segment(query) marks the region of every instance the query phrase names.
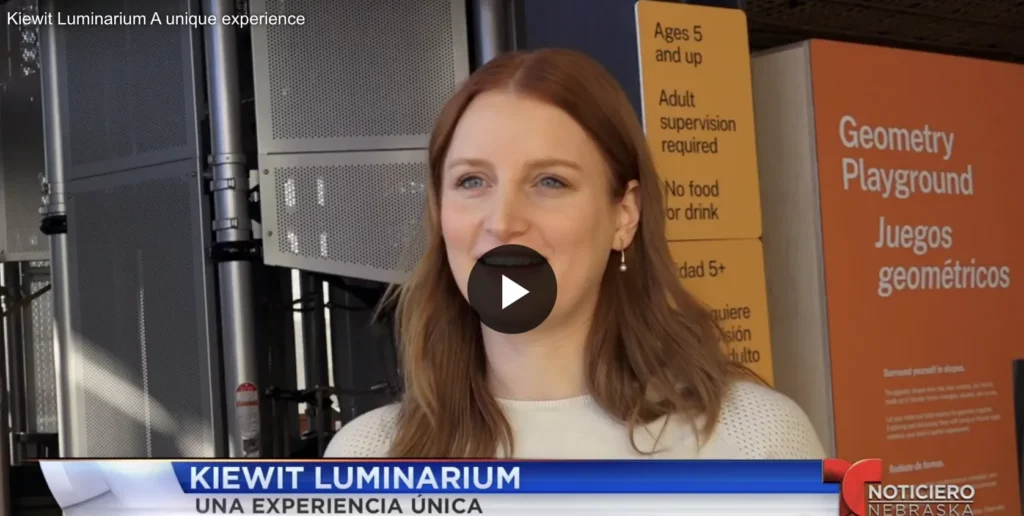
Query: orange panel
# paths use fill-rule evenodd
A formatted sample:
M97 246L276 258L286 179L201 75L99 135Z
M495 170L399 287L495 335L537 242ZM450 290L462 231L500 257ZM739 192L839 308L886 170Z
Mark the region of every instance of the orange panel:
M640 1L636 6L645 129L666 196L667 238L673 240L759 238L761 234L761 217L754 128L750 62L744 11L653 1Z
M983 61L881 48L814 41L811 53L836 434L839 456L848 460L877 456L886 460L886 482L909 483L939 481L972 484L978 489L975 509L1001 506L1007 514L1020 514L1013 407L1012 359L1024 356L1019 326L1024 305L1024 288L1012 277L1024 269L1024 205L1019 198L1024 189L1020 124L1024 118L1024 67Z

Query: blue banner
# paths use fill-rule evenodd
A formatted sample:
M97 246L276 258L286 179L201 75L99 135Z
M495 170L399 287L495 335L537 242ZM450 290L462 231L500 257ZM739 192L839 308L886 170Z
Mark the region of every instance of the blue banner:
M536 493L559 494L597 493L606 494L838 494L839 485L823 483L822 461L667 461L657 460L635 461L371 461L325 460L315 462L283 461L172 461L172 467L183 491L192 494L242 494L265 493L284 494L381 493L404 494L456 493L469 494L500 493Z

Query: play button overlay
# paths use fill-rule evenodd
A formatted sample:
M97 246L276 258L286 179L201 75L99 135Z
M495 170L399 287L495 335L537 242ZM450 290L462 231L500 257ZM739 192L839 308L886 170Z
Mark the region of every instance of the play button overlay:
M502 310L503 310L529 293L529 291L513 281L506 276L502 274Z
M554 272L544 257L530 248L519 245L504 245L491 250L479 259L471 271L468 282L469 303L479 316L483 324L495 331L506 334L521 334L532 330L539 326L551 312L556 301L557 287Z

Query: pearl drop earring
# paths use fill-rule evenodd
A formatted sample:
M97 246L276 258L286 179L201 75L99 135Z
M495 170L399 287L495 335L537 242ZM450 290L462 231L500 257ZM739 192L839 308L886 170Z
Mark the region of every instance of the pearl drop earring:
M620 272L627 272L627 266L625 262L625 250L624 239L620 240L622 246L620 252L620 259L621 259L619 268Z

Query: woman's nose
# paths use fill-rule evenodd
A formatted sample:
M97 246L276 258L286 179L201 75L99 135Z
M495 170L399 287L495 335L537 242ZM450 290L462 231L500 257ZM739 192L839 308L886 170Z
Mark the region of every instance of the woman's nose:
M526 203L521 192L511 189L499 189L488 209L485 226L485 230L501 241L506 242L523 233L529 226L529 222Z

